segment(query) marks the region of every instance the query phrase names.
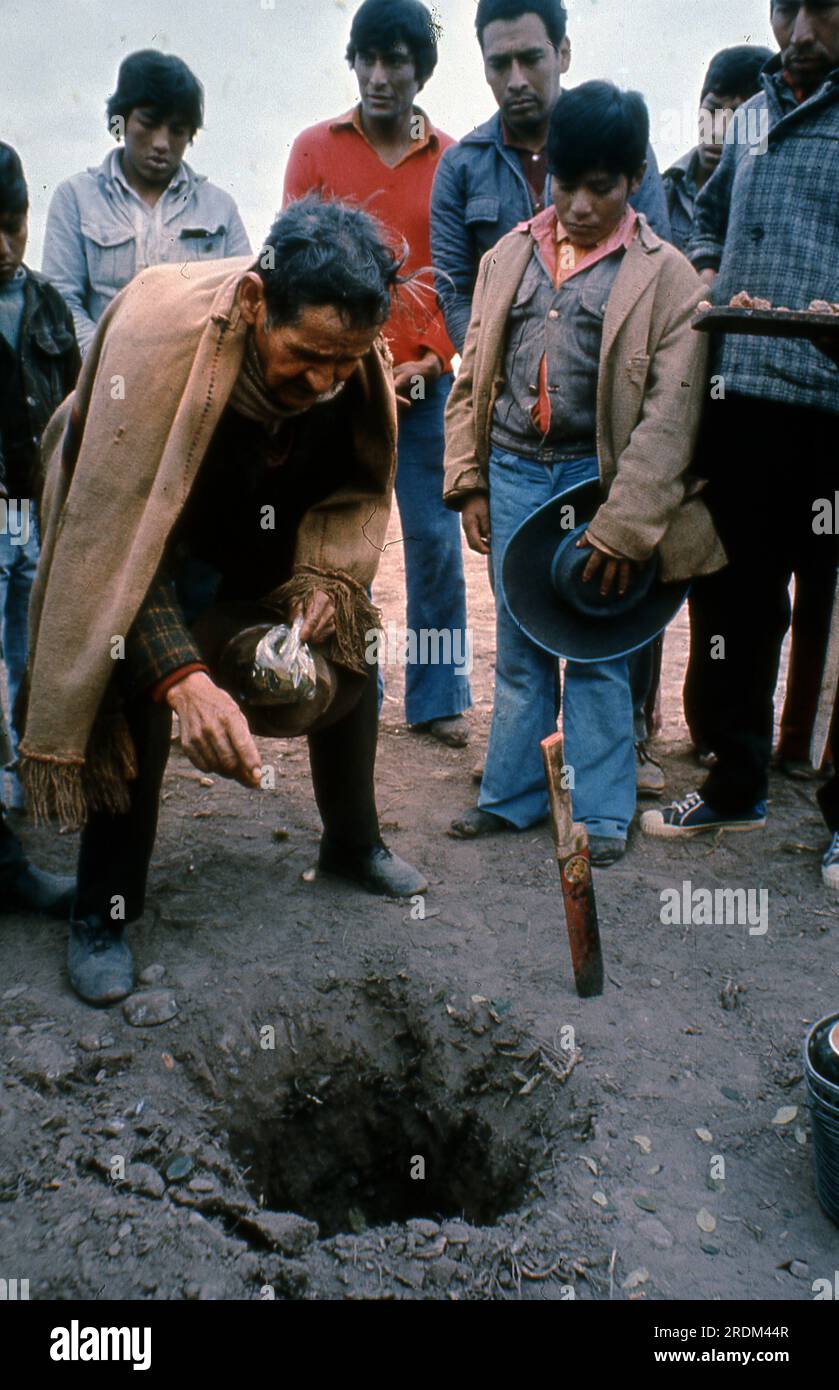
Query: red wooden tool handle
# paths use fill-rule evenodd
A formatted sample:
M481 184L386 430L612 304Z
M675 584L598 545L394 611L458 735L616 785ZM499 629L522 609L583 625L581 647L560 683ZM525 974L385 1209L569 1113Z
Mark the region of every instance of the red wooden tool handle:
M584 826L573 822L570 792L564 784L563 736L556 732L541 742L541 746L549 794L553 835L559 868L564 908L576 988L579 997L589 997L603 993L604 974L587 832Z

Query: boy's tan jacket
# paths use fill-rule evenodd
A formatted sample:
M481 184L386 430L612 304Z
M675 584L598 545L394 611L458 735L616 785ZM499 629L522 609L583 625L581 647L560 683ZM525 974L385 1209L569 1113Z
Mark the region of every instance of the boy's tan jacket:
M41 508L42 550L30 606L29 694L20 768L30 804L42 818L56 813L65 826L79 826L91 808L126 809L127 783L135 773L134 753L115 695L114 676L121 646L146 596L242 365L248 329L236 303L238 286L253 257L184 266L159 266L143 272L112 301L101 319L74 394L60 407L46 428L42 450L48 469ZM353 397L353 437L335 443L353 453L353 472L345 487L308 511L298 528L293 579L301 598L327 575L332 583L367 612L366 590L375 575L388 525L396 458L396 406L389 352L380 338L344 387Z
M714 572L724 566L727 558L704 503L697 495L704 484L689 472L706 389L707 338L689 327L705 289L684 255L655 235L640 216L638 234L625 254L608 301L604 322L597 395L597 449L601 479L608 495L588 528L593 538L611 550L643 562L658 548L662 578L667 581ZM458 509L470 494L488 490L488 464L493 406L503 376L508 314L535 245L527 224L506 235L481 262L462 363L447 406L444 499Z

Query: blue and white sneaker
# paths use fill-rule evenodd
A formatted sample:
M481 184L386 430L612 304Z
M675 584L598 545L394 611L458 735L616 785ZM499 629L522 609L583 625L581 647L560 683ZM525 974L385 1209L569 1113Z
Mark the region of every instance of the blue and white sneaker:
M671 802L667 807L644 812L640 822L642 831L648 835L659 838L690 838L703 832L732 831L749 831L766 825L766 801L757 802L752 809L743 815L730 817L716 811L695 792L691 792L683 800Z
M839 896L839 832L835 832L827 849L822 859L822 878L825 885L829 890Z

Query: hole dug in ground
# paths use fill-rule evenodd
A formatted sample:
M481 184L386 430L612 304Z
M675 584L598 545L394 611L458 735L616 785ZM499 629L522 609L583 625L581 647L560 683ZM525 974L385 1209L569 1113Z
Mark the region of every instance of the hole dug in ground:
M490 1224L525 1201L531 1175L543 1167L555 1140L565 1102L554 1072L541 1074L539 1086L521 1096L523 1074L528 1079L542 1066L540 1050L507 1020L493 1019L491 1005L483 1003L449 1013L445 999L395 980L338 983L328 994L295 1003L287 995L274 1013L275 1048L251 1054L237 1072L227 1128L230 1150L252 1195L263 1208L300 1213L319 1224L321 1238L420 1217L461 1217L474 1226Z

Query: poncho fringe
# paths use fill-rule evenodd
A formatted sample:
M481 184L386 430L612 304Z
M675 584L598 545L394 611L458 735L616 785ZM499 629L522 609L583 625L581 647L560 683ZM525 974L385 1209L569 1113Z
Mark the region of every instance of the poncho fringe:
M82 828L92 812L127 813L130 803L129 783L137 777L136 751L124 716L114 695L104 703L95 722L85 760L31 754L21 745L19 773L29 809L37 825L57 820L63 830L72 831ZM334 660L360 675L369 669L365 654L372 635L381 625L381 614L368 597L366 590L344 571L327 572L308 565L268 597L268 603L287 611L299 602L304 607L317 590L326 594L335 608Z
M45 824L57 819L62 830L73 831L82 828L92 812L103 811L118 814L127 813L130 803L129 783L138 777L136 753L124 715L114 702L106 701L95 722L88 751L84 760L48 755L38 755L28 752L24 743L19 750L19 773L28 808L36 824Z
M299 602L304 608L316 590L325 593L335 608L335 635L333 641L333 657L336 662L361 675L370 669L365 654L373 633L381 627L381 612L372 603L365 589L345 571L325 571L312 566L300 566L292 579L271 594L269 602L290 610Z

